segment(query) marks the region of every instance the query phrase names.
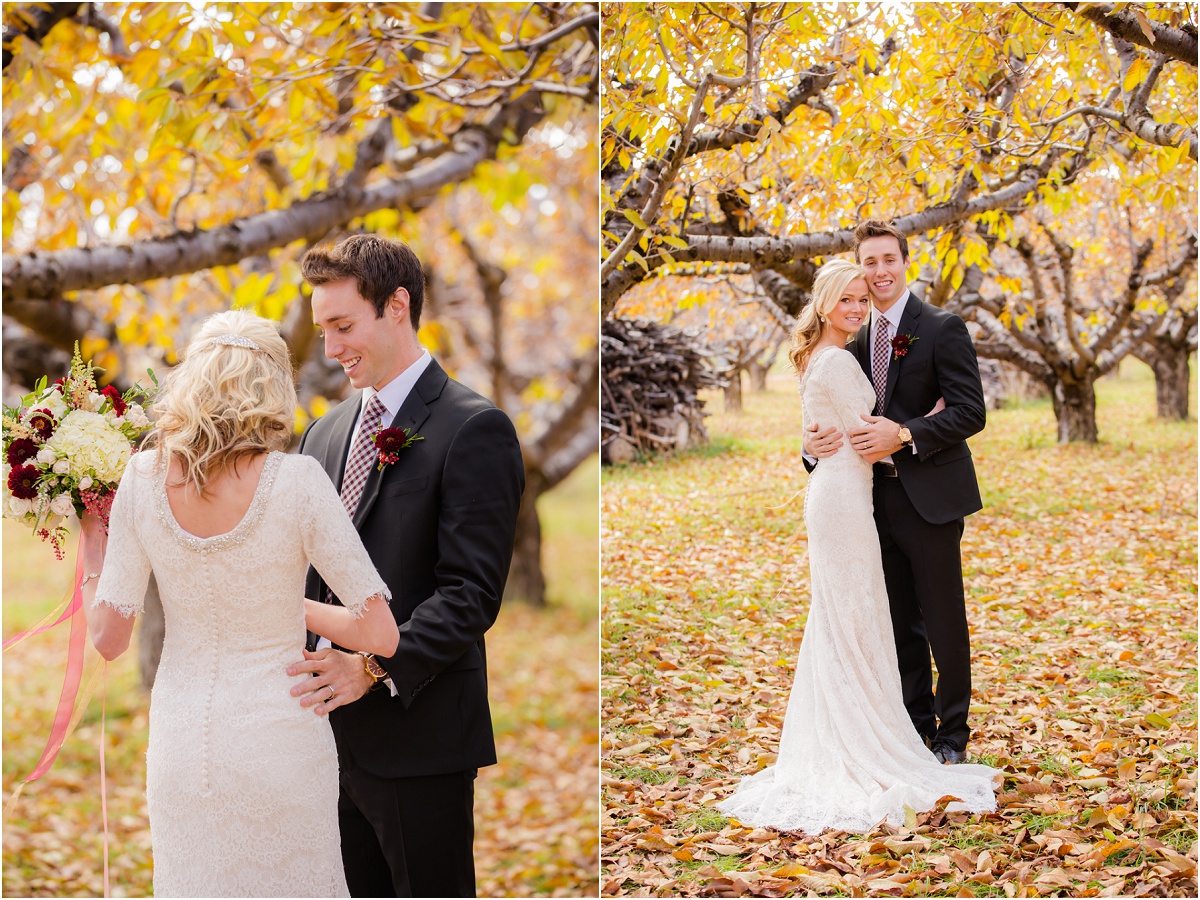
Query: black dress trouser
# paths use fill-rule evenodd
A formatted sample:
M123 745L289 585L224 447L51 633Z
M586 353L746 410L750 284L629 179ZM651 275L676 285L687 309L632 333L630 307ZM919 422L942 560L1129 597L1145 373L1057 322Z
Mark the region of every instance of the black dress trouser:
M476 769L449 774L404 778L381 778L364 770L341 754L339 811L342 857L351 897L475 897L475 878L473 854L473 803Z
M942 743L964 752L970 733L967 723L971 692L969 631L966 617L960 546L964 525L962 517L943 524L930 524L914 508L899 479L876 476L873 484L874 516L879 538L905 706L916 730L932 743ZM930 655L931 650L939 674L935 699Z

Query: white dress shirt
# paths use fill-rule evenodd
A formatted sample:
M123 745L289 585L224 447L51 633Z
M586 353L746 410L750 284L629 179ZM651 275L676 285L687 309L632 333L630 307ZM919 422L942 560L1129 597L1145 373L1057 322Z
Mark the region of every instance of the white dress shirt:
M389 427L418 380L432 361L430 353L426 349L420 357L380 390L376 391L373 387L368 386L362 390L359 412L349 446L353 447L359 436L364 411L371 398L377 394L385 408L381 418L380 427L385 428ZM333 646L326 637L320 637L316 645L317 650ZM397 697L398 693L390 678L383 679L392 695ZM347 464L351 455L347 453Z

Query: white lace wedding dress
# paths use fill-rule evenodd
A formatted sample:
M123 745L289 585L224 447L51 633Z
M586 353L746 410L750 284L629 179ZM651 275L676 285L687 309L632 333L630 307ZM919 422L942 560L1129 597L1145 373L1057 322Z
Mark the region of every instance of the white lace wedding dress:
M337 813L338 763L330 724L289 694L290 688L309 675L287 676L286 667L301 660L305 640L304 581L308 564L313 564L351 610L359 611L376 594L389 596L324 470L313 458L273 453L266 459L254 497L242 521L229 533L202 540L181 529L170 509L155 451L134 456L122 480L111 512L109 544L95 602L109 604L126 616L140 612L150 572L154 571L165 614L165 640L151 700L147 779L156 897L250 897L349 896L341 861Z
M744 824L814 834L829 828L861 833L883 821L901 825L907 807L917 811L929 810L946 794L962 801L950 808L979 812L995 810L993 779L999 772L983 765L942 765L925 746L905 711L873 510L871 468L845 441L835 456L821 460L808 481L804 508L812 586L811 601L775 765L744 779L718 809ZM876 402L873 388L851 353L832 346L818 351L810 360L801 384L803 421L836 426L845 435Z

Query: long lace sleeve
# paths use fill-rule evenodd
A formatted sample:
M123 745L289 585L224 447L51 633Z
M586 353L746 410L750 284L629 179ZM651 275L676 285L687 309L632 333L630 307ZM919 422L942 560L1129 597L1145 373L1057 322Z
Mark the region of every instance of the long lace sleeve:
M107 604L127 618L141 613L151 571L151 564L136 529L135 516L138 505L138 487L145 477L136 470L141 461L136 455L128 467L116 493L110 513L107 550L93 605Z
M296 457L302 467L300 477L305 485L306 505L300 521L304 549L309 562L318 572L344 606L356 617L361 616L368 601L377 594L391 600L391 593L374 566L339 496L318 462L310 457Z

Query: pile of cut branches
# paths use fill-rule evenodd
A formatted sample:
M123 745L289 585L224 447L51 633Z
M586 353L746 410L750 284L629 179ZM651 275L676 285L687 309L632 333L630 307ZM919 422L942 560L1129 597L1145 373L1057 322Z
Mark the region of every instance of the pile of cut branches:
M711 361L713 357L696 332L642 320L611 317L604 322L602 333L603 386L601 404L602 460L609 464L629 461L638 453L649 454L696 445L708 439L703 425L704 403L697 395L701 389L721 387L725 384Z

